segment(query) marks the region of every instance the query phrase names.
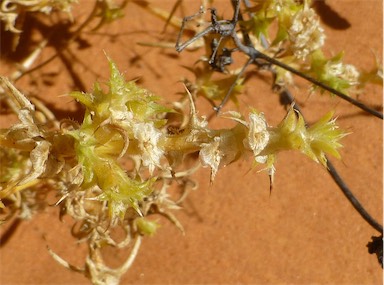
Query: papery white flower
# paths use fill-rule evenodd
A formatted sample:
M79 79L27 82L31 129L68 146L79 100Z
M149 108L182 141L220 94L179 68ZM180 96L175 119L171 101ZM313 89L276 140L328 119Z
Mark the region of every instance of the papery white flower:
M46 169L51 143L45 140L40 140L42 141L36 141L35 143L36 145L34 149L30 152L31 168L30 173L20 181L18 183L19 185L23 185L28 183L32 181L42 175Z
M158 143L162 133L154 127L154 125L152 122L144 123L141 122L133 124L133 133L135 138L138 142L138 146L141 152L141 156L140 157L142 161L144 166L148 167L151 174L152 174L156 166L160 166L160 160L164 153L164 151L159 147Z
M221 138L219 137L214 137L213 141L209 143L203 143L200 145L201 149L199 153L200 158L202 162L203 166L210 166L211 168L211 182L213 181L216 174L218 170L223 154L220 150L220 144Z
M241 114L242 113L240 113L236 111L228 111L221 114L221 117L233 120L243 125L247 126L247 123Z
M208 123L205 117L199 117L195 114L191 117L190 124L190 132L187 138L186 139L187 142L193 142L196 138L202 131L206 130Z
M377 70L376 75L380 78L381 78L382 81L383 79L383 66L381 65L380 64Z
M344 71L342 75L342 78L346 80L352 85L357 85L359 84L359 80L360 74L356 68L355 67L355 66L349 64L345 64L344 67Z
M207 118L203 116L201 117L197 117L197 115L196 115L192 117L192 123L191 123L194 128L198 128L205 129L207 127L208 123L206 119Z
M326 63L326 74L328 74L333 77L338 77L342 75L343 71L343 64L340 62L334 62L330 61Z
M294 15L291 26L288 31L289 37L291 42L293 43L292 48L295 56L300 59L305 59L310 53L319 48L323 46L325 38L324 32L323 28L320 27L319 20L314 10L310 8L305 7Z
M263 114L251 113L249 116L249 123L248 127L249 127L248 137L244 141L244 146L252 150L255 158L257 161L257 157L267 145L269 140L269 133L267 129L267 125Z
M359 80L360 74L354 66L349 64L344 64L341 62L330 62L332 61L328 62L327 63L325 67L326 69L326 74L327 74L332 77L337 77L346 80L351 85L357 85L359 84Z
M111 121L116 122L126 122L131 123L134 117L134 116L133 112L127 110L129 109L124 105L122 105L122 106L110 108L109 109Z
M115 124L122 127L123 129L127 130L131 130L133 129L135 124L136 124L135 115L133 112L129 111L118 111L114 110L109 117L108 121L113 124Z

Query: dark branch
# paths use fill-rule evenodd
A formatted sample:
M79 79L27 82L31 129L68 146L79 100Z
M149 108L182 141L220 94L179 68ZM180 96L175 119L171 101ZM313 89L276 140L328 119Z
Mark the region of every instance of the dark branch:
M334 89L323 83L297 70L277 60L262 53L257 50L252 46L247 46L243 44L238 37L236 33L233 33L232 37L237 46L242 52L246 54L251 58L255 60L258 59L263 59L272 64L280 67L292 73L301 77L306 80L323 89L328 91L344 100L361 109L368 113L373 115L383 120L383 113L377 111L360 102L345 94L339 91Z

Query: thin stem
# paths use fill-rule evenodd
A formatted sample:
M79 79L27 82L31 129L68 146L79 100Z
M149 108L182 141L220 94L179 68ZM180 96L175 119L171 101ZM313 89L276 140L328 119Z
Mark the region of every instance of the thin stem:
M383 226L378 223L364 208L358 200L353 194L340 176L331 162L330 162L327 157L327 169L329 174L331 175L333 179L342 191L345 196L350 202L352 205L365 221L382 234L383 234Z
M226 94L224 98L219 105L214 107L214 109L218 114L224 105L225 105L229 98L240 77L243 75L246 69L253 61L252 59L249 59L238 74L237 75L235 80L233 84L232 83Z
M235 43L239 49L245 53L251 58L255 60L259 58L263 59L270 63L280 67L294 74L299 76L308 81L332 93L355 106L383 120L383 113L377 111L354 99L339 91L334 89L319 81L291 67L275 59L264 54L257 50L252 46L247 46L242 43L235 32L231 34Z
M325 84L299 71L281 62L262 53L259 53L257 57L261 58L290 72L297 75L323 89L328 91L345 100L355 106L381 119L383 119L383 113L377 111L356 100L349 96L337 90L332 88Z
M139 236L137 236L132 250L129 257L124 264L120 267L120 271L123 273L127 271L132 265L138 253L139 249L141 245L142 238L139 234Z
M176 42L175 48L177 52L181 52L183 50L189 45L212 31L212 26L211 26L199 33L189 40L182 44L181 45L182 35L183 35L186 23L196 17L204 13L202 6L199 11L196 13L190 16L186 17L183 18L182 23Z

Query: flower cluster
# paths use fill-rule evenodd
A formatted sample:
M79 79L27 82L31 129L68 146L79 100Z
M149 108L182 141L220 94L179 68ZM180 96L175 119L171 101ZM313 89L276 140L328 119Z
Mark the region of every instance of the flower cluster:
M335 119L332 120L333 112L329 112L313 125L309 127L306 126L302 115L291 107L283 121L276 128L269 128L270 139L262 154L270 154L274 155L279 152L285 150L297 150L308 156L310 158L326 167L327 160L325 154L327 153L337 158L341 158L338 149L342 146L339 141L347 134L338 128L335 123Z
M141 165L149 169L150 174L154 173L155 167L161 167L160 160L163 154L159 141L162 134L160 130L165 124L165 120L157 118L157 115L171 110L156 103L157 98L147 91L136 86L135 82L126 82L114 63L110 60L111 75L109 83L109 92L104 92L97 83L91 94L77 92L71 93L73 97L86 106L86 111L83 123L79 129L67 132L75 139L75 149L84 174L84 187L92 187L96 185L102 190L102 194L97 198L108 200L111 216L123 218L127 209L132 206L141 214L137 203L150 194L152 185L155 178L146 180L140 176L140 172L132 173L133 177L127 176L118 161L122 157L127 156L139 162L135 169L140 170Z
M326 84L334 89L342 92L347 93L350 88L360 85L360 74L354 66L349 64L342 63L343 53L340 53L328 59L324 55L319 49L311 54L311 65L307 73L311 75L322 83Z
M295 57L301 60L306 59L308 55L322 47L324 43L325 37L323 28L320 27L318 16L312 8L309 8L305 5L303 9L299 11L294 15L292 19L292 23L288 30L289 39L292 43L291 48Z
M211 167L211 183L220 168L244 157L253 156L255 163L266 163L270 175L275 174L273 163L278 152L285 150L298 150L326 166L325 152L339 157L337 150L341 145L338 141L345 135L337 129L330 113L308 129L300 114L291 108L284 120L275 128L269 127L262 113L252 110L247 119L237 112L229 112L223 115L235 122L235 126L227 129L210 129L206 119L198 116L190 93L190 114L185 127L176 132L169 132L165 115L175 111L159 104L158 99L146 90L139 87L133 82L126 82L114 63L110 60L111 75L106 92L96 83L91 93L74 92L70 95L85 106L85 115L81 124L66 120L56 128L50 128L36 117L35 106L6 79L1 77L1 83L10 90L19 107L18 114L20 122L9 129L0 131L0 153L2 157L17 156L15 163L23 166L22 172L15 172L15 164L7 164L0 169L7 179L0 184L0 207L5 208L18 192L27 190L43 181L56 190L62 197L57 204L63 204L63 211L84 224L84 228L79 235L87 238L90 253L87 259L87 271L94 280L110 277L117 280L126 269L111 271L98 256L103 245L119 246L110 236L110 227L121 226L127 234L128 240L139 235L152 235L159 225L146 217L157 212L165 216L182 230L181 225L169 211L180 207L170 197L167 191L171 181L181 175L187 176L195 170L189 168L179 175L174 170L182 164L184 157L191 153L198 153L201 165ZM131 169L124 169L123 160L131 160L135 166ZM61 263L65 263L59 256L50 252Z
M333 62L327 62L325 69L327 74L331 77L337 77L342 79L348 82L350 86L355 86L359 84L359 77L360 75L356 68L352 65L348 64L344 64L340 62L335 63Z

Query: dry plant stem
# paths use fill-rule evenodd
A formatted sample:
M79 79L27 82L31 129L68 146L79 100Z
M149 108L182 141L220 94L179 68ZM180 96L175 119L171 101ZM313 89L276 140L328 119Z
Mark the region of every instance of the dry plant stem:
M177 52L181 52L183 50L188 46L197 40L211 33L215 33L220 35L221 37L219 41L221 41L223 37L227 37L235 33L235 29L237 24L239 11L240 7L240 1L238 1L235 8L233 19L229 21L227 20L217 20L216 10L213 8L211 8L211 20L212 24L204 30L185 42L185 43L180 44L186 23L194 18L199 15L204 13L203 7L200 8L199 12L191 16L185 17L182 22L181 28L178 36L175 48Z
M166 20L166 23L165 24L162 32L164 33L166 30L168 26L171 22L171 21L175 22L173 17L177 9L180 5L182 2L182 0L177 0L175 4L173 5L172 9L169 14L169 15Z
M132 3L136 4L157 17L165 21L162 33L165 33L168 27L171 26L177 30L180 30L180 25L183 21L183 19L175 16L175 11L182 5L182 0L177 0L173 6L170 12L160 9L150 3L144 1L138 0L133 0ZM146 42L137 42L138 45L147 46L153 47L174 48L174 41L169 42L154 43ZM202 19L197 21L196 27L191 29L183 27L183 31L187 30L192 33L197 34L204 29L204 22ZM188 50L195 50L204 46L204 41L201 37L199 41L195 41L192 44L188 46ZM194 15L189 17L190 19L203 13L211 0L201 0L200 13L199 12Z
M199 33L194 37L183 44L179 45L180 41L181 43L181 38L184 32L185 27L186 23L199 15L203 14L204 12L202 8L200 8L199 12L196 13L190 16L183 18L182 23L179 34L178 34L176 46L176 51L180 52L188 46L197 40L201 38L211 32L213 30L205 30Z
M249 59L243 67L236 77L233 84L231 85L226 94L224 98L219 105L220 106L214 106L214 111L215 109L216 113L219 113L220 111L227 102L229 99L235 86L238 81L243 75L245 72L247 67L255 61L253 59Z
M353 206L356 210L362 217L365 221L382 234L383 234L383 226L378 223L364 208L363 206L353 194L338 173L336 169L331 162L327 158L327 169L329 173L332 177L333 179L342 191L343 193Z
M84 268L80 268L69 263L58 255L47 245L47 249L49 253L55 261L62 265L62 266L75 272L83 273L87 277L92 277L91 270L102 270L98 273L101 273L106 275L110 275L114 278L119 279L123 274L127 272L132 265L137 255L141 245L142 238L141 236L137 236L130 254L126 261L119 267L115 269L105 268L96 268L94 264L95 260L91 260L92 257L88 257L86 265ZM99 250L98 252L92 256L97 259L101 258ZM96 284L107 284L99 281L102 280L91 280Z
M18 90L11 84L9 80L4 77L0 76L0 84L7 88L11 91L10 93L18 104L19 109L22 108L24 108L32 112L35 109L33 105L21 94L19 90Z
M305 74L300 72L289 66L281 62L262 53L258 52L256 59L257 58L261 58L267 61L272 64L276 65L289 71L292 73L297 75L319 87L330 92L335 95L357 107L370 114L383 120L383 113L377 111L360 102L345 94L328 86L325 84Z
M232 33L232 37L237 46L240 50L246 54L253 60L259 59L263 59L270 63L280 67L292 73L301 77L306 80L323 89L328 91L344 100L372 115L381 119L383 119L383 113L377 111L356 100L349 96L324 84L321 82L283 63L260 52L251 46L245 46L240 40L235 32Z
M45 39L44 40L40 42L38 46L19 66L19 69L16 71L10 76L10 81L15 82L21 77L28 71L30 67L35 61L41 53L43 49L47 46L49 40Z

